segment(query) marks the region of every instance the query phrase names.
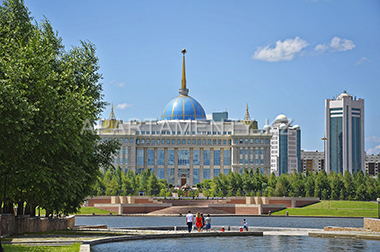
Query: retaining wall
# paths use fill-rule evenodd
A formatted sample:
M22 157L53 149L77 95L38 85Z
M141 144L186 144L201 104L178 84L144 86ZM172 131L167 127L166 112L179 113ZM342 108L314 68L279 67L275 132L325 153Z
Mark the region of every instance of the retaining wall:
M63 219L54 219L56 218L51 219L44 217L31 217L27 215L16 216L12 214L0 214L0 224L1 222L0 231L2 236L7 235L22 234L28 232L40 232L58 230L66 230L68 227L73 228L75 224L75 217L74 215L66 217Z
M369 229L373 231L380 231L380 219L370 218L364 218L364 227L365 229Z

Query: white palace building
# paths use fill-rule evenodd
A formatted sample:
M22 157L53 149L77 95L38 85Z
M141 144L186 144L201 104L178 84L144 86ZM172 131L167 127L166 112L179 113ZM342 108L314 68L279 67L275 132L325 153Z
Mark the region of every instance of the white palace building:
M142 170L150 169L159 179L163 179L176 186L181 186L185 184L194 185L201 182L205 179L212 179L222 173L227 174L231 171L236 172L241 172L245 169L258 169L263 174L269 174L276 170L271 163L271 127L267 124L261 131L257 126L257 121L251 120L247 108L244 120L237 121L229 120L226 112L214 113L213 120L207 120L205 111L199 102L192 97L188 95L189 91L186 86L185 63L185 49L183 49L183 62L181 88L178 96L173 99L164 107L159 121L132 121L124 122L117 120L112 109L110 119L102 121L102 127L98 131L102 141L115 140L120 141L121 147L118 153L114 158L114 167L120 167L124 172L131 171L141 173Z

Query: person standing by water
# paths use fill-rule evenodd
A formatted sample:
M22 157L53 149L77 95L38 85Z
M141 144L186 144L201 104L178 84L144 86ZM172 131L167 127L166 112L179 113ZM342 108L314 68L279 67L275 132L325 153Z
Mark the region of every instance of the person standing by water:
M201 214L198 212L196 215L195 222L196 220L196 225L199 233L200 231L201 233L201 229L203 225L202 220Z
M188 227L188 232L190 233L192 229L193 222L193 218L194 220L192 213L191 215L191 210L188 210L188 214L186 216L186 223Z
M205 227L205 218L203 214L204 213L201 213L202 223L202 224L201 230L202 232Z
M243 219L243 222L240 224L243 224L243 229L246 231L248 231L248 224L246 220L247 219Z
M211 220L210 215L209 213L205 219L205 222L206 226L205 227L206 231L210 232L211 228Z

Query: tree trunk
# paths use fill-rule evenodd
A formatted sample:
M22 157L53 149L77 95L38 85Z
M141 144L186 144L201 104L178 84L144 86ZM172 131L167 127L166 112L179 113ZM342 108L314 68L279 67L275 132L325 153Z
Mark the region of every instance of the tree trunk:
M20 216L24 214L23 210L24 208L23 194L21 190L21 195L19 199L17 213L17 215L21 215Z

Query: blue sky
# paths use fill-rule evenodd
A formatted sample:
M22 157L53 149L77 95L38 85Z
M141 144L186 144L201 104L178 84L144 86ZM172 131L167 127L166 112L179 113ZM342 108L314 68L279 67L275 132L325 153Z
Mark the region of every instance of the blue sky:
M165 105L178 94L181 82L182 47L187 49L186 60L187 86L190 90L189 94L201 103L207 114L227 110L231 119L243 119L247 102L251 117L257 120L261 129L267 121L272 122L278 114L283 113L302 129L302 148L308 150L323 150L324 120L324 101L345 91L365 100L365 148L368 154L380 153L380 111L379 106L380 82L380 1L376 0L315 0L273 1L269 0L243 1L121 1L24 0L36 21L41 21L45 15L62 38L66 49L87 39L96 45L103 79L105 100L114 104L116 117L123 120L136 119L144 120L159 118ZM101 117L108 117L110 113L109 106Z

